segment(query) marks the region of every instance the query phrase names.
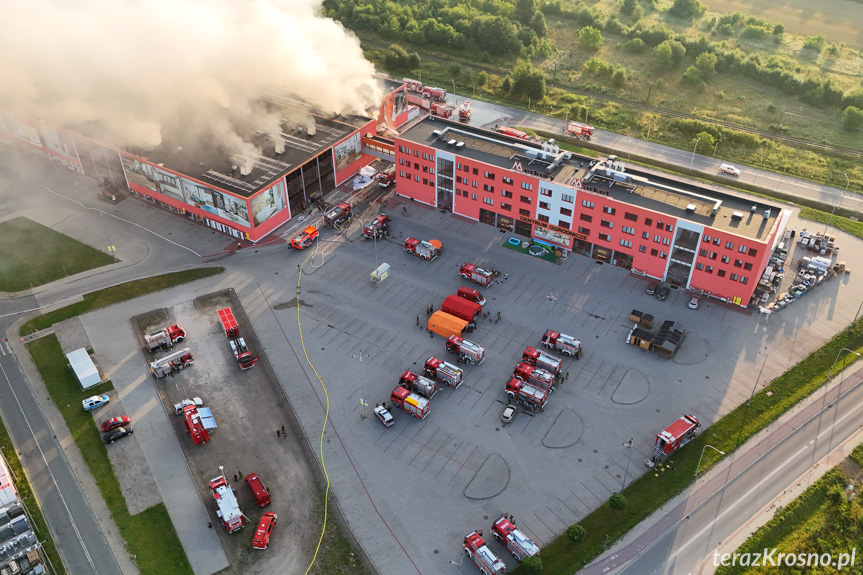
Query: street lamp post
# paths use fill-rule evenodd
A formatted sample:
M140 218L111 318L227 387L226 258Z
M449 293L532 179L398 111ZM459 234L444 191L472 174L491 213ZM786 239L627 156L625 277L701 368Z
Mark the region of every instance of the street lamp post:
M839 204L839 199L837 199L832 208L831 213L825 226L824 234L826 235L829 226L832 221L832 218L835 212L836 206L838 202ZM850 184L850 181L846 173L842 173L845 177L846 181L846 186L842 193L841 200L844 200L844 196L847 192L847 190Z
M828 383L832 377L834 369L839 358L843 351L853 354L861 358L861 354L855 351L851 350L847 348L843 348L839 350L839 351L829 372L828 371L828 376L824 384Z
M700 141L700 136L696 141L695 145L693 149L690 165L691 169L694 162L694 156L697 149L697 146Z
M621 494L624 490L628 474L628 469L630 461L630 457L627 457L627 463L621 489ZM623 444L624 447L631 448L633 443L633 437L628 442Z
M572 106L570 106L566 113L565 119L564 132L565 133L567 132L568 124L568 115L572 108Z
M726 455L724 454L726 453L710 445L705 445L703 449L702 450L694 475L695 476L697 477L700 466L704 453L705 449L709 447L715 451L716 451L722 455Z
M454 94L456 89L455 86L454 79L451 79L452 84L453 88L453 92Z

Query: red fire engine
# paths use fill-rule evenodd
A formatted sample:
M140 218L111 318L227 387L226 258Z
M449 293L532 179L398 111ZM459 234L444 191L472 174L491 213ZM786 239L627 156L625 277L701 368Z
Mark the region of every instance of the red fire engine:
M427 399L431 400L438 391L436 383L432 380L414 373L409 370L405 370L399 380L399 385Z
M465 100L459 107L458 112L458 116L459 120L465 122L469 121L472 115L472 105L471 101Z
M210 438L209 429L211 428L205 423L206 413L201 413L195 404L183 407L182 413L184 420L184 426L186 430L190 435L195 445L201 445L207 443ZM210 415L209 419L213 419Z
M452 117L455 111L452 106L445 103L432 102L430 109L430 113L435 116L442 117L440 118L448 119Z
M426 97L433 101L441 102L445 102L447 95L447 91L444 89L435 87L427 86L422 87L422 94Z
M430 411L430 404L429 400L409 391L409 390L403 387L398 387L391 393L391 401L400 408L420 419L425 419L428 415Z
M174 344L183 341L187 333L178 325L174 325L145 335L144 337L149 351L153 352L161 349L164 350L171 349Z
M430 357L424 364L425 373L430 377L434 377L452 387L458 388L463 382L463 370L454 365L438 359L434 357Z
M573 356L578 360L583 354L583 348L580 341L571 336L548 329L542 337L541 340L543 344L547 349L551 349L559 351L566 356Z
M567 133L581 139L589 140L592 137L594 129L593 127L575 122L569 122L567 128Z
M433 260L442 252L442 244L437 240L432 240L428 242L419 240L411 237L404 241L404 252L420 257L425 260Z
M346 202L342 202L327 209L324 216L324 222L326 226L333 228L338 228L344 223L350 221L352 218L352 207L350 203Z
M194 364L194 360L189 347L184 349L174 352L149 364L151 373L157 378L163 378L168 375L181 370Z
M386 188L395 182L395 167L394 165L382 171L378 172L377 177L380 188Z
M297 236L290 241L290 246L296 249L300 250L310 246L313 242L317 240L319 233L318 229L314 226L308 226Z
M391 219L387 214L381 213L376 216L373 220L366 224L363 230L363 236L367 239L373 239L371 238L379 239L388 237L388 224Z
M550 393L555 390L555 377L550 373L526 363L518 363L512 375L532 385Z
M424 85L420 81L407 78L403 78L402 81L406 86L407 91L415 93L421 93Z
M218 311L220 321L233 353L239 365L242 370L248 369L254 366L258 359L249 350L243 338L239 336L239 327L230 308L225 308Z
M445 345L448 352L455 354L459 357L460 362L478 365L482 363L485 359L484 348L474 343L452 334L447 340Z
M562 359L531 347L527 347L523 353L522 361L540 368L556 376L560 373L562 366Z
M514 377L507 383L505 390L507 396L510 403L517 401L534 411L539 410L543 410L547 402L548 397L548 393L544 390L534 386L518 378Z
M503 575L506 571L505 565L488 547L483 539L480 532L474 531L465 536L463 543L465 553L480 570L485 575Z
M463 279L475 282L483 286L487 286L491 284L495 275L495 271L490 271L480 268L474 264L469 263L465 263L460 266L459 274Z
M496 540L504 544L517 561L520 562L525 559L539 554L540 550L538 546L520 530L515 527L514 522L508 519L506 514L492 524L492 534Z
M657 434L655 444L655 450L651 459L644 461L648 467L652 467L657 463L687 443L695 437L696 430L700 427L699 421L693 415L684 415L670 425L664 430Z
M240 510L233 490L228 484L225 476L219 476L209 481L209 486L212 492L218 508L217 515L228 533L232 533L244 527L245 525L245 517Z

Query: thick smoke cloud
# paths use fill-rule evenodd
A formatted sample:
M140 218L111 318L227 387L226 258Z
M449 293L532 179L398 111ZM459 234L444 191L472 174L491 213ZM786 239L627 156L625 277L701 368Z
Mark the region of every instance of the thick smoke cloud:
M268 132L278 127L273 118L263 118L253 102L270 86L281 87L312 103L323 112L362 113L379 98L371 64L364 59L358 41L335 22L319 15L320 0L138 0L0 0L0 107L67 127L96 121L118 145L149 149L180 129L186 137L197 132L202 140L214 138L230 150L242 146L233 128L234 120L257 121L260 128Z

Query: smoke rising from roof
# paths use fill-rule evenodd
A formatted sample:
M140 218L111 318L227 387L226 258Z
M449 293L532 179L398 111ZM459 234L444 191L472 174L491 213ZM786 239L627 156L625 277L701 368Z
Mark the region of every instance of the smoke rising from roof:
M320 0L150 0L146 2L90 0L71 2L55 0L29 0L25 2L4 2L0 33L0 107L52 123L70 127L95 122L118 145L149 149L176 133L186 140L195 133L202 144L217 144L235 152L251 147L236 134L237 121L271 132L278 126L278 118L263 118L254 102L269 85L289 90L325 113L362 113L379 99L373 67L363 56L357 39L319 12Z

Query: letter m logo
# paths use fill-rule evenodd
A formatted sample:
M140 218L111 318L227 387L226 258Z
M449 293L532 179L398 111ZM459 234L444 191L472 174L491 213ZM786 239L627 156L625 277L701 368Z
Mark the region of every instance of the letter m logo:
M515 161L513 165L512 169L518 171L524 171L522 163L519 161Z

